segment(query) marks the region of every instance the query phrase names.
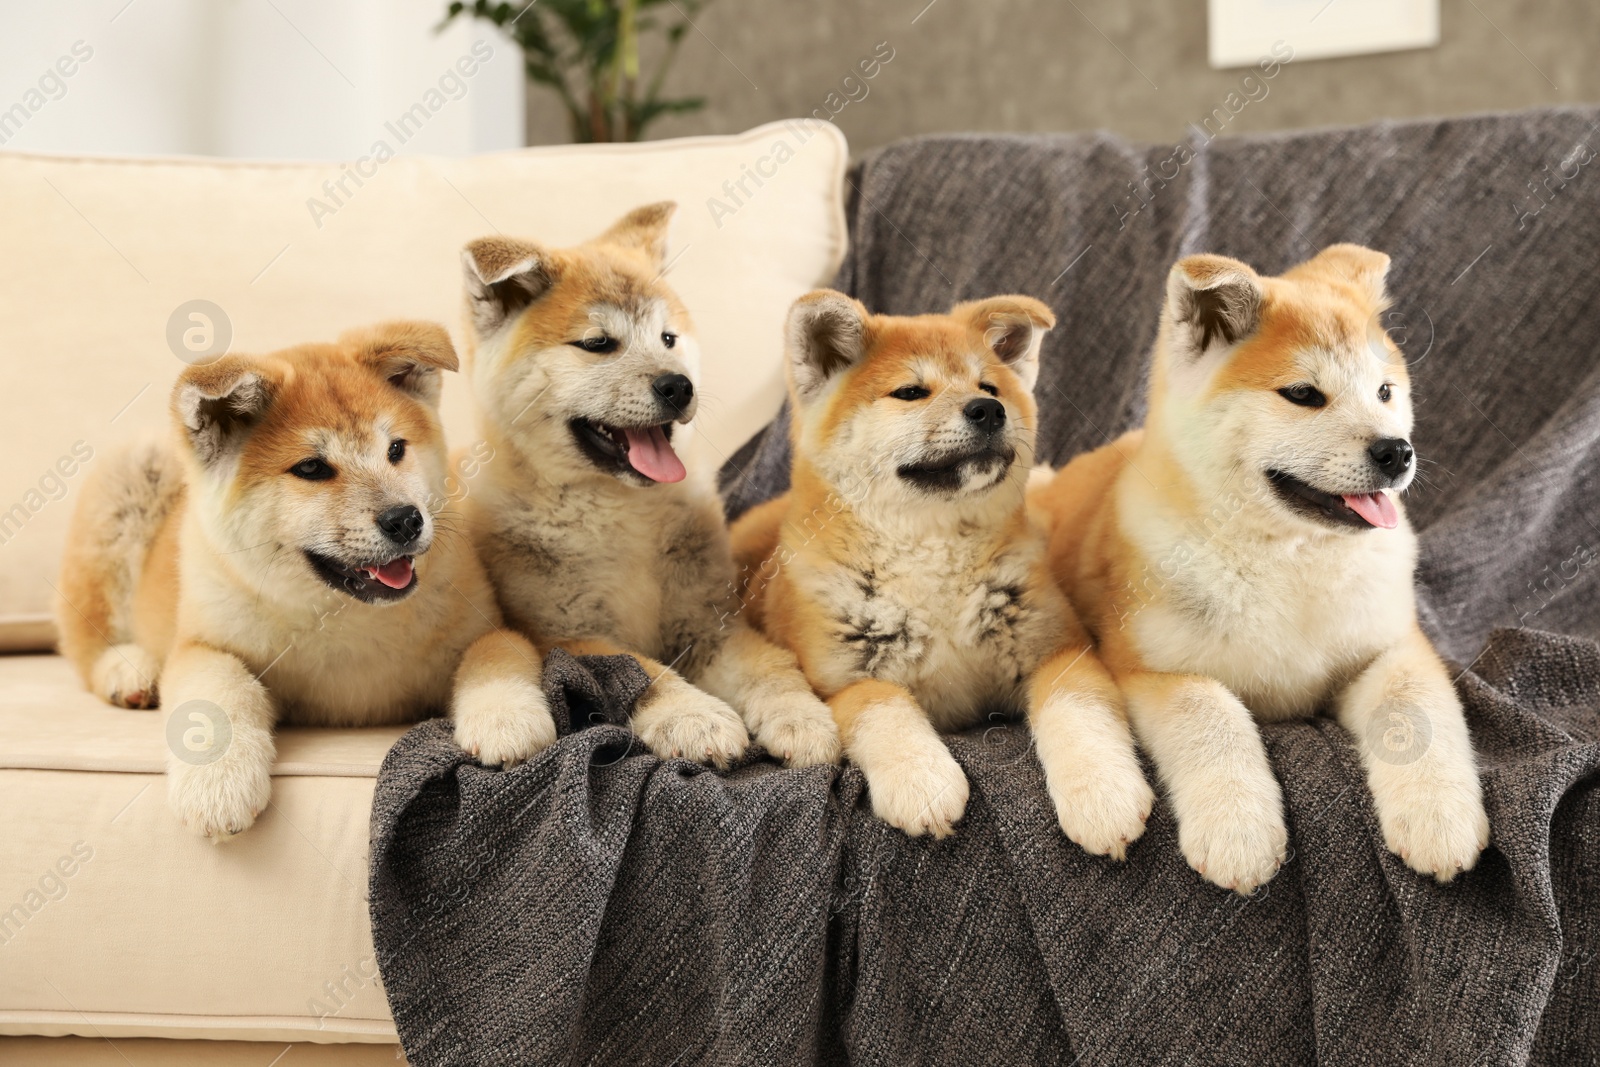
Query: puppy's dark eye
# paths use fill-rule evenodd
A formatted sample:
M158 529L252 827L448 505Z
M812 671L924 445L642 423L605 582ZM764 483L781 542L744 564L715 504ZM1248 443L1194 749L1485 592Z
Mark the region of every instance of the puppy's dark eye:
M617 351L620 347L618 340L603 334L598 334L585 337L568 343L591 353L605 354Z
M329 480L335 477L336 470L320 458L311 458L302 461L290 468L289 473L304 480L315 481Z
M679 336L670 331L662 333L661 339L665 347L669 349L674 347Z
M899 388L888 394L892 398L903 401L914 401L926 398L931 395L929 390L921 386L911 385Z
M1386 403L1390 401L1392 397L1392 388L1389 383L1385 383L1380 386L1377 394L1380 401Z
M403 439L392 441L388 449L388 460L393 464L397 464L404 458L406 450L407 442Z
M1299 384L1277 390L1279 394L1296 405L1310 407L1323 407L1327 401L1325 395L1315 387L1305 384Z
M999 391L995 385L982 381L979 385L980 390L992 396L998 397Z

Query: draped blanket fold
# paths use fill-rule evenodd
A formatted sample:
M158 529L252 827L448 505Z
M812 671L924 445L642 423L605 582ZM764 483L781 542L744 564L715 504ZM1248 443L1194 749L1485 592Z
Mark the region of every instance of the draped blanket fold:
M1389 328L1412 364L1423 475L1406 500L1423 545L1417 592L1424 625L1454 666L1483 771L1493 841L1476 869L1446 887L1418 876L1385 850L1353 744L1329 718L1263 728L1288 809L1293 855L1274 881L1248 900L1203 883L1183 862L1164 802L1124 864L1086 856L1059 833L1024 726L998 718L949 741L974 788L965 819L947 841L912 840L872 818L861 774L850 767L786 771L757 753L727 773L652 757L620 724L647 680L631 659L548 659L545 682L563 737L548 752L509 772L483 769L455 747L441 720L414 728L384 762L373 810L371 912L383 983L412 1064L1283 1064L1568 1065L1600 1058L1600 544L1600 177L1591 173L1600 109L1577 108L1292 134L1144 146L1108 135L920 137L873 153L851 173L852 252L836 284L881 313L914 314L1005 291L1048 299L1061 322L1047 340L1040 383L1039 454L1058 463L1137 424L1166 271L1180 254L1212 250L1275 274L1336 240L1364 243L1391 253ZM731 515L786 487L787 435L782 414L722 471Z

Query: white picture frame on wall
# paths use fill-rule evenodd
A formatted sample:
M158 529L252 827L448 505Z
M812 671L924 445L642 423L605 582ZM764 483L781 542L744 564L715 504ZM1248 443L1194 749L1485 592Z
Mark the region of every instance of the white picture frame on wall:
M1437 46L1439 39L1439 0L1208 0L1209 63L1216 70L1254 65L1281 41L1293 48L1296 60L1370 53Z

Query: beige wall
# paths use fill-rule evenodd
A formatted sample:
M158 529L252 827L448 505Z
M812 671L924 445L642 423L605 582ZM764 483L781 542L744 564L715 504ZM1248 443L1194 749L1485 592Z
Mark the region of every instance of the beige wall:
M652 137L729 132L819 108L858 62L887 40L895 56L870 83L867 97L844 107L836 120L856 151L911 135L941 131L1068 131L1104 128L1151 141L1174 141L1236 89L1246 71L1213 71L1207 66L1205 0L937 0L911 24L927 0L714 0L696 20L668 84L679 95L706 95L709 105L698 114L663 119L649 130ZM1440 45L1434 49L1289 64L1229 125L1229 133L1515 108L1543 104L1600 101L1600 3L1595 0L1442 0ZM530 92L528 114L530 143L565 140L565 119L545 91Z

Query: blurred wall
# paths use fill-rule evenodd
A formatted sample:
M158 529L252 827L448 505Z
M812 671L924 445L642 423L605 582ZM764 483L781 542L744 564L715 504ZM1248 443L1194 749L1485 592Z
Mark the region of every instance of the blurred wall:
M1206 64L1206 0L933 0L738 0L714 0L696 19L667 85L674 95L704 95L710 102L699 114L664 118L649 130L650 137L737 131L768 120L821 109L855 65L886 40L895 57L868 83L866 97L846 104L835 119L857 151L916 133L977 130L1064 131L1104 128L1151 141L1174 140L1238 89L1245 70L1213 71ZM1600 100L1600 3L1595 0L1441 0L1441 46L1426 50L1291 63L1228 124L1231 133ZM547 93L532 89L527 109L530 144L566 140L566 119Z
M435 34L446 0L84 0L55 4L0 0L0 112L18 105L64 57L74 69L18 129L0 128L0 146L21 149L345 158L362 154L386 119L410 106L474 40L495 41L495 57L407 150L452 154L511 147L524 130L519 54L487 24L460 22ZM1239 88L1246 71L1212 71L1206 64L1206 0L713 0L696 18L667 84L668 94L707 96L703 112L663 118L648 131L654 137L737 131L773 119L830 110L856 150L924 132L978 130L1061 131L1106 128L1155 142L1177 138ZM1292 63L1229 123L1229 133L1600 100L1600 3L1595 0L1442 0L1440 47L1418 51ZM547 91L526 89L528 144L566 141L566 116ZM893 54L871 80L844 85L874 55ZM88 62L70 61L77 43L94 51Z
M0 145L7 149L94 153L221 155L257 158L340 159L361 157L382 137L400 152L454 155L516 147L522 143L524 97L521 52L489 25L459 23L435 33L445 5L439 0L94 0L49 4L0 0ZM421 101L430 115L402 145L384 127ZM461 77L455 63L470 55L471 77Z

